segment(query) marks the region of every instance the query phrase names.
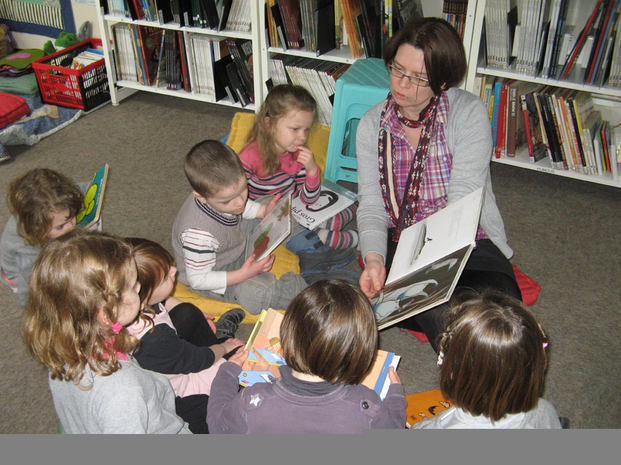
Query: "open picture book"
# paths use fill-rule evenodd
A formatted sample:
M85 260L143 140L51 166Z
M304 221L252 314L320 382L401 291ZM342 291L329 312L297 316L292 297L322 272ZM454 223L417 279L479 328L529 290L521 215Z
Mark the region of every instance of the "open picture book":
M446 302L450 299L467 261L475 245L483 197L483 187L465 197L402 231L391 268L383 289L372 299L379 330L383 329L398 322Z
M259 261L267 256L273 251L288 237L291 232L291 192L278 201L274 209L269 213L263 219L253 230L247 238L245 253L247 259L252 253L256 253L257 255L254 261Z
M239 376L240 386L251 386L258 382L271 382L271 378L280 378L279 367L286 365L280 345L280 325L285 315L274 309L263 310L244 348L249 351L249 355L242 367L242 371ZM361 383L378 393L381 399L385 398L390 382L388 375L388 371L391 365L396 369L401 357L391 352L378 350L377 356L369 373Z
M90 185L84 196L84 202L85 206L84 210L77 215L76 220L78 227L88 228L99 221L103 202L103 197L106 185L109 169L109 165L105 164L101 169L96 172Z
M303 203L299 196L292 200L292 213L295 220L302 226L310 230L314 229L322 222L331 218L354 203L357 199L357 195L353 192L335 183L325 179L321 184L321 193L318 200L312 205L307 205Z

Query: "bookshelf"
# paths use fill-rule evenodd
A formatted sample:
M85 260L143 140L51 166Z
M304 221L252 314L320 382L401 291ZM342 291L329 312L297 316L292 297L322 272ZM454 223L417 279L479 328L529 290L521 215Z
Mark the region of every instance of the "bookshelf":
M553 79L530 75L516 72L515 63L507 69L500 69L486 65L482 34L487 0L469 0L468 12L473 12L472 34L468 56L468 69L465 81L465 89L471 92L475 92L475 83L477 76L485 75L531 82L561 88L585 91L591 93L596 108L602 112L603 118L611 122L614 127L621 123L621 88L617 87L587 85L583 84L579 70L572 71L566 80ZM586 174L570 170L557 169L553 168L548 157L536 163L530 162L527 149L524 149L513 157L491 158L496 162L594 183L621 188L621 179L614 179L612 173L605 173L601 175ZM567 23L575 25L574 34L578 35L584 26L595 5L597 0L570 0ZM518 8L522 3L526 6L526 0L518 1ZM621 134L617 129L617 135Z
M260 32L263 29L251 28L251 32L245 32L226 29L220 31L210 28L183 26L173 21L162 24L156 21L142 20L137 20L113 14L105 14L103 6L97 6L97 17L102 37L102 43L107 65L107 70L112 104L117 105L125 98L138 91L143 91L182 98L242 108L255 111L263 100L265 87L261 83L261 77L255 75L253 81L255 103L250 103L243 107L239 102L235 102L229 98L224 98L216 101L215 97L205 94L193 92L188 92L182 89L177 90L145 85L129 80L121 80L117 78L115 55L117 49L112 31L113 26L120 23L154 27L174 31L181 31L225 38L244 39L252 41L252 51L253 57L259 57L262 52L260 46L262 39ZM252 24L258 24L257 18L263 17L261 5L255 1L247 1L251 11ZM100 4L108 0L99 0Z

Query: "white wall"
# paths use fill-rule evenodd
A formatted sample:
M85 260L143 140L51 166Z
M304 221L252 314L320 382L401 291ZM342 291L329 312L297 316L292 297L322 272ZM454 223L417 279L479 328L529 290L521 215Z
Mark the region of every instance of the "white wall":
M97 18L96 8L98 8L99 0L90 0L90 4L82 3L78 3L74 0L71 1L74 15L75 26L77 30L86 20L91 21L92 37L96 38L100 38L99 25ZM42 48L45 43L49 40L55 41L56 38L52 38L38 35L13 32L14 37L18 48Z

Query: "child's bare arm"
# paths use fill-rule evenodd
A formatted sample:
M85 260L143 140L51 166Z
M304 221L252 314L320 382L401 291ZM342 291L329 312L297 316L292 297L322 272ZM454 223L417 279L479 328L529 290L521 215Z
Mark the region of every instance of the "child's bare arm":
M233 350L237 347L243 348L245 346L245 342L239 339L235 338L231 338L220 344L214 345L209 347L214 352L215 358L214 362L219 360L226 354Z

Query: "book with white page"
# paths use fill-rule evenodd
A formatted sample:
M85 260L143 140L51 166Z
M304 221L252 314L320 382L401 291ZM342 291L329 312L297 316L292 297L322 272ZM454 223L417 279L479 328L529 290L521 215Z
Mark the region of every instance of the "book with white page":
M245 255L246 259L253 253L258 254L254 261L259 261L266 257L280 245L291 233L291 192L281 198L277 203L274 209L264 217L262 221L258 224L248 236L246 244Z
M467 261L475 245L483 197L482 187L463 198L402 231L391 268L384 287L372 300L379 329L385 328L405 319L444 303L450 299Z
M340 212L354 203L357 199L357 195L353 192L335 183L325 179L321 184L321 192L318 200L312 205L307 205L303 203L299 196L293 199L292 204L292 213L295 220L302 226L310 230L315 229L320 223L333 217Z

